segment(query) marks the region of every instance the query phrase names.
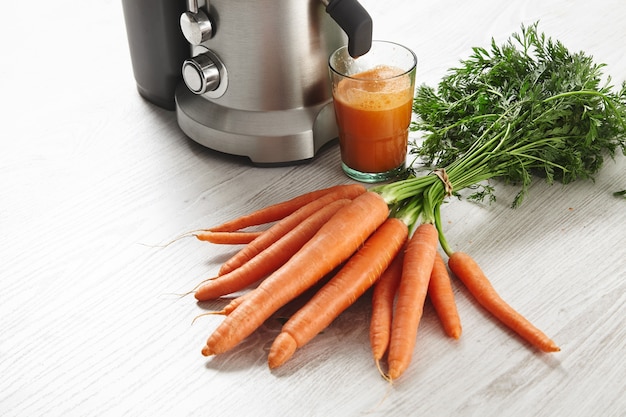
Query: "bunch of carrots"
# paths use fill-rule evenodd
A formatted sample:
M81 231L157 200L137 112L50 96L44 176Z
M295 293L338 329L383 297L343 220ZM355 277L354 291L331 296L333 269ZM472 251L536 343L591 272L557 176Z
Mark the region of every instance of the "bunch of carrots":
M619 148L626 156L626 82L617 90L603 80L601 66L584 53L572 54L560 43L538 32L536 24L523 29L500 47L492 40L491 49L474 47L472 55L442 79L436 87L418 87L412 109L417 117L411 129L423 133L423 143L414 150L431 172L418 176L412 167L407 178L367 189L359 184L341 185L311 192L259 210L216 227L195 233L198 238L216 243L244 244L243 248L222 266L217 276L201 282L194 291L198 301L215 299L241 291L243 295L236 297L220 312L226 317L208 339L201 353L216 356L236 346L283 306L306 293L315 294L287 320L269 350L268 361L271 369L283 364L373 286L370 337L373 355L379 371L389 381L397 380L410 365L425 301L428 296L448 336L459 339L461 326L450 279L454 274L486 310L541 352L556 352L560 347L500 297L476 262L468 254L453 250L443 232L440 208L447 198L463 189L473 189L472 200L495 199L492 187L484 182L494 178L521 187L512 204L519 207L536 176L566 184L575 180L593 178L607 155L614 156ZM261 232L247 232L249 226L269 225Z
M410 365L425 301L429 297L447 335L458 340L461 334L461 325L453 293L450 274L439 249L441 242L448 256L448 267L485 309L541 351L552 352L560 350L555 343L502 299L473 259L468 254L450 251L436 220L411 206L402 211L390 206L376 189L370 190L359 184L347 184L314 191L267 207L212 228L193 233L198 239L219 244L242 244L243 248L221 266L217 276L203 281L193 290L197 301L212 300L242 291L220 312L225 318L209 337L201 353L206 356L221 354L233 348L250 335L278 310L307 291L314 289L314 295L285 322L270 348L268 362L270 368L279 367L328 326L345 310L372 287L372 311L370 325L370 342L375 363L382 376L390 382L398 379ZM262 232L247 232L246 227L268 225Z

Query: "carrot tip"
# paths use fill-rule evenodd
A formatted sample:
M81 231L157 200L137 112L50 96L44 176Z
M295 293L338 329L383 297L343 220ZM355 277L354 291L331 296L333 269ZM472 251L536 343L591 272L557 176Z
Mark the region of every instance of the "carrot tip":
M554 343L553 343L546 347L545 352L557 352L561 351L561 348Z
M456 340L459 340L461 336L462 331L459 329L455 329L457 330L452 330L449 334L450 337Z
M204 346L201 352L203 356L211 356L213 354L208 346Z
M403 363L396 360L394 360L389 363L388 367L389 369L387 373L390 382L397 379L403 374L406 369L408 365L408 363Z
M287 332L281 332L277 337L271 347L268 358L268 364L271 369L277 368L286 362L290 358L292 357L298 347L295 339Z

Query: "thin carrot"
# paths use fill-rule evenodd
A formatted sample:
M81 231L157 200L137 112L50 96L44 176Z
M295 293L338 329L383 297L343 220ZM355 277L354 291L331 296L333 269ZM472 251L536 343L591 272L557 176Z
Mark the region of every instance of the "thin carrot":
M231 232L214 232L206 230L207 231L201 231L194 233L194 236L201 241L205 241L216 244L248 244L260 236L264 232L241 232L237 231Z
M528 342L533 346L544 352L553 352L560 351L560 348L547 336L501 298L492 285L482 270L473 258L467 254L462 252L455 252L449 257L448 264L452 272L462 281L469 291L481 305L495 317Z
M402 268L404 256L404 250L401 250L375 284L372 294L372 311L371 315L369 337L373 355L379 369L380 369L380 362L387 350L389 342L395 297L402 273Z
M349 204L352 200L342 199L333 202L325 206L296 226L266 249L238 268L230 272L205 281L195 292L195 298L200 301L204 301L217 298L243 289L268 275L277 269L296 253L340 208Z
M251 291L249 291L237 297L232 299L220 312L224 315L228 315L238 307L245 299L245 298L250 296Z
M387 218L389 211L387 204L379 194L367 192L355 198L349 205L342 208L293 256L281 267L260 283L248 298L230 314L223 321L209 337L201 353L206 356L222 353L232 348L253 332L278 309L305 291L351 256L363 243Z
M436 255L432 271L428 288L428 296L441 322L445 332L448 336L458 340L462 332L462 328L456 304L449 274L445 262L440 254L436 252Z
M332 189L325 194L301 207L272 226L238 252L223 264L217 275L222 275L232 271L244 264L267 248L299 224L305 219L332 202L341 199L352 199L365 192L365 188L359 184L352 184Z
M418 327L422 316L424 303L426 298L428 286L437 250L438 234L436 227L430 223L423 223L417 227L408 244L404 259L402 276L398 287L396 304L393 317L388 356L388 378L392 381L400 377L410 364L416 342Z
M225 316L229 314L241 304L245 298L250 292L248 292L236 297L231 299L230 302L223 307L222 310L210 310L200 314L195 317L192 323L199 318L204 316L213 315L223 315Z
M408 229L405 223L395 218L389 218L370 236L364 244L347 262L333 278L325 285L299 310L283 325L281 332L275 340L270 349L268 360L269 368L275 368L280 366L294 354L297 348L301 348L329 325L346 309L351 305L368 289L374 284L396 256L401 249L408 235Z
M250 226L265 224L277 221L287 216L303 206L330 192L346 187L355 187L359 184L351 184L349 185L339 185L306 193L285 201L265 207L243 216L233 219L222 224L208 229L213 232L222 231L235 231L243 229ZM361 186L364 192L365 188Z

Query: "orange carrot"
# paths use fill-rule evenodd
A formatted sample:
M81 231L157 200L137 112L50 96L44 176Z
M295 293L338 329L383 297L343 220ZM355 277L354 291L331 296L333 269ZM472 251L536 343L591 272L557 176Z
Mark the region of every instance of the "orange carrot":
M229 314L233 311L244 301L246 297L248 297L251 292L252 291L249 291L237 297L232 299L222 310L221 313L225 315Z
M293 256L281 267L260 283L248 298L230 314L223 321L209 337L202 352L205 356L223 353L235 346L253 332L278 309L305 291L351 256L386 219L389 212L387 205L381 196L373 192L366 192L341 209Z
M243 289L268 275L277 269L296 253L338 210L352 201L347 199L341 199L328 204L306 219L266 249L240 267L228 273L205 281L195 292L195 298L200 301L204 301L217 298Z
M222 231L236 231L247 227L252 226L270 223L281 219L287 216L303 206L330 192L347 187L353 188L359 184L352 184L350 185L339 185L306 193L285 201L265 207L243 216L233 219L222 224L208 229L213 232ZM365 188L361 186L364 192Z
M390 265L381 276L375 285L372 294L372 313L370 321L370 329L369 334L371 347L374 358L378 365L387 350L389 342L395 297L402 272L402 268L404 256L404 251L400 250Z
M435 259L428 288L428 296L441 322L445 332L448 336L459 340L462 330L461 323L456 304L449 274L447 270L445 262L440 254L437 252Z
M200 231L195 233L194 236L201 241L205 241L216 244L248 244L260 236L264 232L240 232L236 231L232 232L214 232L206 230L207 231Z
M334 201L341 199L352 199L365 192L365 188L359 184L354 184L335 188L318 198L301 207L275 224L264 232L256 239L251 242L223 264L217 275L222 275L232 271L239 267L267 248L299 224L305 219L317 211Z
M370 236L364 244L347 262L333 278L317 292L314 296L285 323L270 349L268 360L269 368L275 368L280 366L294 354L297 348L301 348L329 325L346 309L351 305L368 289L374 284L396 256L401 249L407 237L408 229L404 222L395 218L389 218Z
M211 310L200 314L194 318L194 321L200 317L211 315L223 315L225 316L229 314L241 304L245 298L249 293L248 292L236 297L231 299L230 302L223 307L222 310Z
M469 291L481 305L495 317L532 345L544 352L553 352L560 351L560 348L547 336L501 298L475 260L467 254L462 252L455 252L449 257L448 264L452 272L462 281Z
M434 225L430 223L423 223L417 227L408 244L404 259L402 276L397 292L397 298L392 323L392 328L388 356L388 378L392 381L400 377L410 364L416 342L418 327L422 316L425 299L437 249L438 233Z

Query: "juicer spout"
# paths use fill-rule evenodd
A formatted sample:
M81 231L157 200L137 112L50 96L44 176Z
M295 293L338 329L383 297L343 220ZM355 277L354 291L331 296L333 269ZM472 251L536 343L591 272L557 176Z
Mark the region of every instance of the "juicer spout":
M321 0L326 7L326 12L332 17L348 36L348 53L354 58L361 56L368 52L371 47L372 39L372 20L369 14L357 0Z

